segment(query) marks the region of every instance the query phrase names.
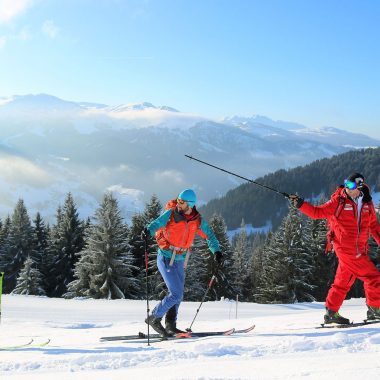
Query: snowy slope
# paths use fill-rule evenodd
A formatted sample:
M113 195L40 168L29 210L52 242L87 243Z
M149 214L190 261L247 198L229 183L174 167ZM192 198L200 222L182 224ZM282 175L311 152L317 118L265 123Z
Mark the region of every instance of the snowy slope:
M251 333L243 336L216 337L155 343L148 347L146 343L100 342L100 336L136 333L140 330L146 331L143 321L146 311L146 301L114 300L69 300L7 295L3 297L3 308L0 341L0 346L22 343L32 338L39 343L50 337L51 341L46 347L32 347L0 352L0 379L15 379L36 380L153 379L329 379L340 380L378 378L380 371L380 325L343 329L313 329L322 319L325 307L320 303L306 303L287 305L266 305L239 303L237 310L234 301L207 302L203 305L193 326L193 330L215 329L242 328L254 322L257 328ZM362 298L345 302L340 313L357 321L365 316L365 302ZM199 303L185 303L181 306L179 327L189 327Z

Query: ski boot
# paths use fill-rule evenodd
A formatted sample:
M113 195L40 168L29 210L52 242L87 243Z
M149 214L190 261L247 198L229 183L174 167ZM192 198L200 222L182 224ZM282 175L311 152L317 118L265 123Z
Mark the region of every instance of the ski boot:
M375 320L380 319L380 307L373 307L366 305L368 306L367 315L367 320Z
M350 324L350 323L349 319L342 317L339 313L326 308L326 312L324 316L324 323L326 324L330 324L334 323L339 324Z
M176 322L169 321L166 321L165 326L166 333L170 336L173 336L178 334L185 333L185 331L183 331L177 328L176 326Z
M165 329L167 333L169 336L173 336L177 334L185 333L185 331L183 331L177 328L176 326L177 308L175 304L174 306L170 308L166 314L165 319Z
M166 338L169 336L166 331L164 327L162 326L161 321L162 318L157 318L153 315L150 315L149 317L145 319L145 323L149 324L152 328L164 338Z

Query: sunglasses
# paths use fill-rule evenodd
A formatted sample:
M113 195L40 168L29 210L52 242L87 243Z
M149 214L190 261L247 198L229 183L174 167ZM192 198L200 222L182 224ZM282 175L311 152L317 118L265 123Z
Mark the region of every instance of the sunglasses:
M356 178L355 181L351 181L346 179L344 182L344 186L350 190L354 190L357 189L361 190L362 189L364 184L364 180L361 178Z
M178 204L182 205L186 203L187 202L183 200L178 198L177 201Z

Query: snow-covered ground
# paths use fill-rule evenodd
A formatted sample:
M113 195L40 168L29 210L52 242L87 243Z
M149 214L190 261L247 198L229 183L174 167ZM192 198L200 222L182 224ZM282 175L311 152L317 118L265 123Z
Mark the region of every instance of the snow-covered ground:
M147 331L143 321L146 311L146 302L125 300L74 300L52 299L41 297L7 295L2 298L2 319L0 327L0 347L22 344L33 338L35 343L44 342L48 337L51 341L46 347L28 347L0 351L0 379L50 380L143 379L340 379L377 379L380 375L380 324L346 329L314 329L322 319L324 308L323 303L304 303L288 305L266 305L243 303L236 304L230 301L208 302L203 305L193 326L193 330L223 330L232 327L243 328L255 323L257 327L251 333L238 336L201 338L196 340L180 340L154 343L149 346L145 343L133 342L99 342L101 336L133 334L139 331ZM347 300L341 310L341 314L358 321L365 317L366 308L364 299ZM186 302L181 306L179 327L185 328L190 325L199 303Z

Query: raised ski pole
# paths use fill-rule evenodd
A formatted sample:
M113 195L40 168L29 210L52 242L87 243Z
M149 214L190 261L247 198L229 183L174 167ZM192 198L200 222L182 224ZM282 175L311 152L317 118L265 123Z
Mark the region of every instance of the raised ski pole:
M213 285L216 279L216 275L218 271L219 268L217 267L208 284L208 286L203 297L194 317L191 324L189 328L186 329L186 331L190 332L192 331L191 328L198 314L200 309L206 298L208 293Z
M1 323L1 304L2 292L2 288L3 282L4 272L0 272L0 325Z
M184 156L190 159L197 161L205 165L212 167L216 169L234 176L249 182L267 189L275 192L282 195L286 198L289 198L289 194L285 192L280 191L269 186L259 183L255 181L242 176L224 169L201 160L189 155L184 154L186 155Z
M147 310L147 319L149 318L149 314L150 310L149 305L149 287L148 274L148 270L149 258L147 250L147 237L144 237L144 251L145 259L146 279L146 290ZM147 325L147 332L148 340L147 345L150 346L150 326L148 322Z

